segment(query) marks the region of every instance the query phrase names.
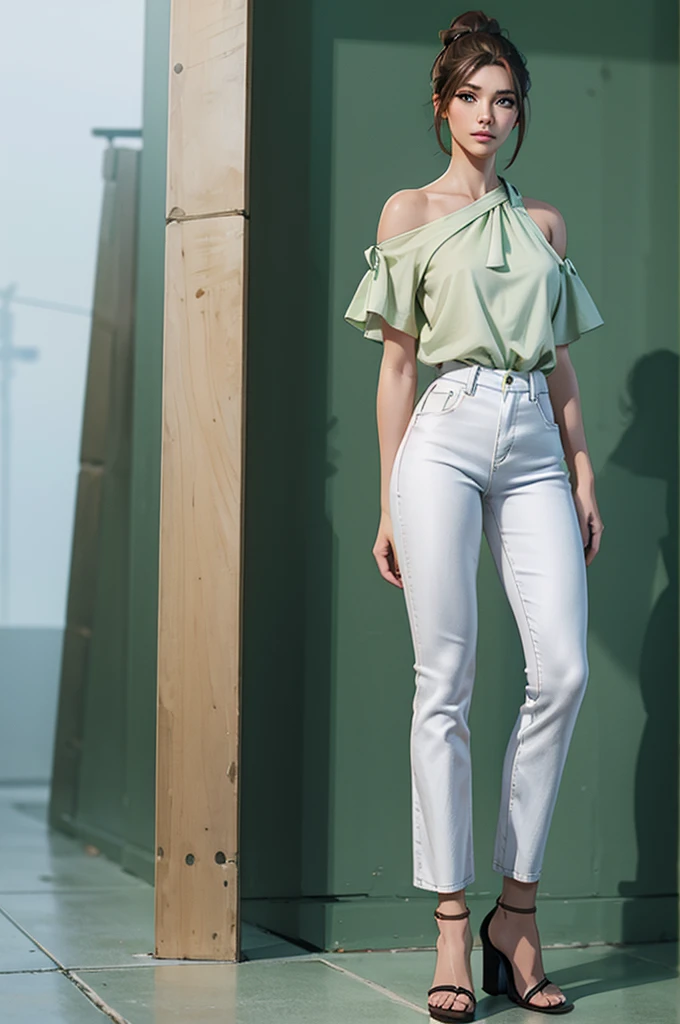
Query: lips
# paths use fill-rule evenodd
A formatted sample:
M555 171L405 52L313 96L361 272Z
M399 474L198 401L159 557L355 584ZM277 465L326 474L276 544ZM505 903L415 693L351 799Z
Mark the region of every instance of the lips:
M474 137L487 138L493 138L493 134L486 132L475 132L477 133L472 133Z

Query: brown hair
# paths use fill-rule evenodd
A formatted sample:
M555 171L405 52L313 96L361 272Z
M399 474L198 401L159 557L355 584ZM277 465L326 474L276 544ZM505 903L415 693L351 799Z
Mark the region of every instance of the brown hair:
M443 152L450 156L451 152L444 145L441 138L442 110L446 110L452 98L462 83L479 68L491 65L501 65L508 71L516 94L518 117L518 136L515 150L507 166L513 163L525 137L527 122L528 93L531 81L524 57L512 42L503 35L497 20L478 10L466 12L454 19L449 28L438 32L444 47L435 59L431 72L432 93L439 93L439 104L434 116L434 125L439 145Z

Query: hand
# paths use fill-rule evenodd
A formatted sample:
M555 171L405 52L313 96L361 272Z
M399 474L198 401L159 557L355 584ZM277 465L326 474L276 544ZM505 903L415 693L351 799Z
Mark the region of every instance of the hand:
M578 517L584 549L586 565L590 565L600 548L601 536L604 526L597 506L593 484L583 488L574 488L573 497Z
M377 535L372 551L382 577L402 590L403 586L395 548L391 519L387 513L382 512Z

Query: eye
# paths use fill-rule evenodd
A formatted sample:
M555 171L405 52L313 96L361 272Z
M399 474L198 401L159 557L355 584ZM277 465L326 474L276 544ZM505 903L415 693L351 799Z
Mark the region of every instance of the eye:
M515 101L513 97L506 96L499 98L498 102L511 108L515 106ZM476 98L473 94L464 92L462 93L457 93L456 95L457 97L465 100L470 99L474 100Z

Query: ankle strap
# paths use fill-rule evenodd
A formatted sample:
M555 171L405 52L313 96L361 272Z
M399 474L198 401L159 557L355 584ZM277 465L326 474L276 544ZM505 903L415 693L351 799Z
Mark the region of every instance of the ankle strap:
M509 911L527 914L536 912L536 906L529 908L520 908L511 906L503 902L499 896L495 902L504 909Z
M441 919L460 919L468 917L470 914L470 908L467 908L463 913L451 915L442 913L437 909L435 909L434 914L435 917Z

